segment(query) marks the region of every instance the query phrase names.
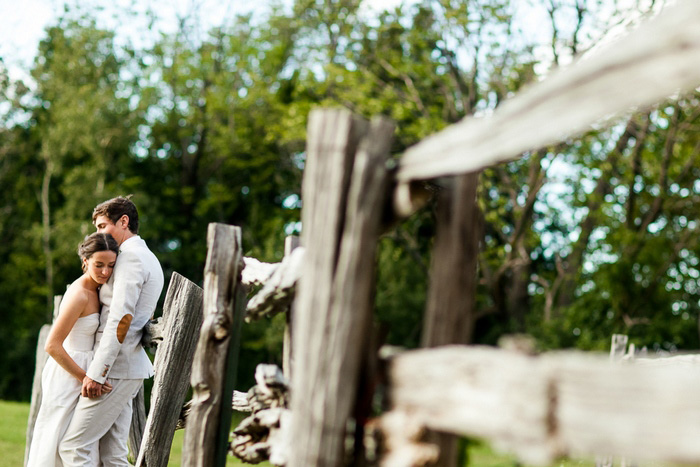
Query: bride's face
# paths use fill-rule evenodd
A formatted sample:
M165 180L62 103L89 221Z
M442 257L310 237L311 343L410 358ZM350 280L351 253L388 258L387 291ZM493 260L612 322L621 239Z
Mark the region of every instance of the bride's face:
M109 251L103 251L95 252L90 258L86 260L87 272L91 279L97 283L102 284L106 283L112 274L117 256L115 252L107 250Z

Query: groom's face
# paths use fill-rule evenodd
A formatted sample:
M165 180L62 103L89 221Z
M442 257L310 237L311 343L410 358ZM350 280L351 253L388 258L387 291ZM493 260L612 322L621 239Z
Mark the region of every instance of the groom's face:
M94 224L96 228L98 233L107 233L111 235L117 241L120 246L124 240L125 234L125 230L122 224L123 224L122 219L118 220L116 226L107 216L101 215L95 218ZM127 224L128 226L128 219Z

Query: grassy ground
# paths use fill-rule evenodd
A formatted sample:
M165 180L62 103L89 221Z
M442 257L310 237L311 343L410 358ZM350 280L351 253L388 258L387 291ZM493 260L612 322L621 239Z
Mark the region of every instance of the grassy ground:
M30 404L0 401L0 457L2 465L13 466L23 466L27 421Z

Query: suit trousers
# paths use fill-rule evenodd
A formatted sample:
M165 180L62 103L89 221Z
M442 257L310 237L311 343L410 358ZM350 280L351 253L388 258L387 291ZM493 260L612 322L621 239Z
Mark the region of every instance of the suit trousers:
M128 454L127 442L132 419L132 401L140 389L143 379L109 379L113 387L112 391L97 398L92 399L81 396L65 435L59 445L59 454L65 467L82 467L91 465L93 455L91 450L99 440L99 456L102 467L126 467L130 465L127 460Z

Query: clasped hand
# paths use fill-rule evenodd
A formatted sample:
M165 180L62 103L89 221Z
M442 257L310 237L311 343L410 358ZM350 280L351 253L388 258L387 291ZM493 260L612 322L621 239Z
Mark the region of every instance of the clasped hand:
M94 398L100 397L104 394L109 393L112 389L112 385L107 381L103 384L97 382L93 380L87 376L85 376L82 385L81 394L83 397Z

